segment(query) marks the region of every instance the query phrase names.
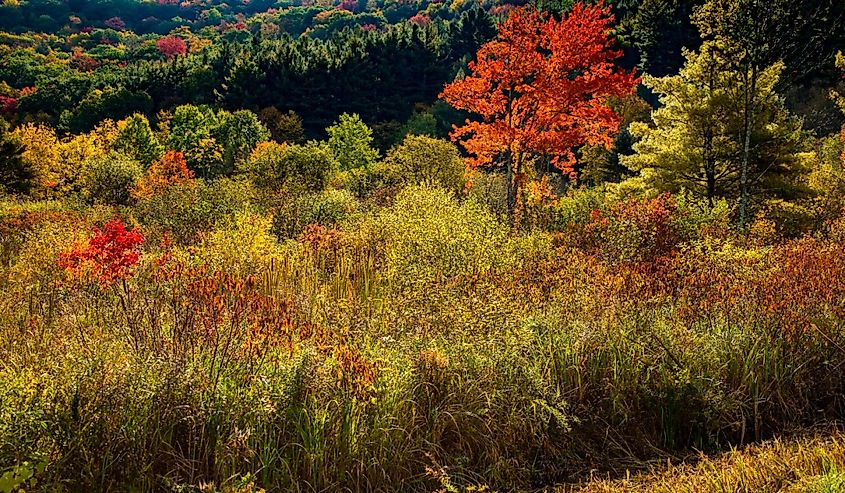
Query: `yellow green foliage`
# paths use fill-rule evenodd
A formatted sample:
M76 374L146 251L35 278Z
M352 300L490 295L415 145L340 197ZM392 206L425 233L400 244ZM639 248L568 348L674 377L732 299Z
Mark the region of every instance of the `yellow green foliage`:
M64 188L67 175L59 141L54 130L46 125L28 123L14 129L12 133L25 147L23 158L34 171L35 175L32 193L37 196L48 196Z
M466 168L458 150L452 143L443 140L421 135L408 135L403 142L389 151L387 156L382 163L376 165L375 173L388 184L403 183L443 188L455 192L461 192L465 185L465 178Z
M520 252L519 241L512 240L507 229L483 206L474 201L459 202L447 191L422 187L411 187L400 192L392 206L384 210L362 226L383 245L388 275L401 283L422 283L445 280L461 275L477 275L496 269L507 268Z
M253 273L261 269L265 263L269 263L278 253L278 244L270 232L272 227L272 218L241 211L236 213L232 222L212 231L207 240L195 250L194 255L196 263L209 265L214 269L242 275Z
M635 153L622 158L622 164L640 173L650 185L659 190L675 192L685 188L698 196L711 200L737 197L740 191L738 185L745 128L745 115L742 104L747 78L729 56L720 41L708 41L696 52L686 52L686 62L679 74L658 78L645 75L642 82L660 96L661 107L653 112L651 124L636 122L631 124L630 131L638 140L633 146ZM782 98L775 89L784 67L781 62L760 70L753 96L756 110L751 137L752 156L749 165L758 189L773 191L785 198L794 197L800 187L786 179L802 172L806 157L802 152L803 137L800 120L789 114Z
M273 142L263 142L257 145L243 167L243 171L257 186L271 189L288 188L303 190L321 190L337 165L328 147L312 141L304 145L290 144L280 144Z
M105 156L87 159L83 164L80 179L80 187L84 195L91 203L114 205L127 205L131 199L131 193L136 183L143 175L143 170L140 163L125 155L116 152L112 152Z
M16 263L9 270L10 279L24 288L36 285L56 279L59 271L56 265L56 261L59 252L63 251L84 237L88 232L79 228L71 228L67 223L52 223L48 222L27 235L26 239L19 251Z

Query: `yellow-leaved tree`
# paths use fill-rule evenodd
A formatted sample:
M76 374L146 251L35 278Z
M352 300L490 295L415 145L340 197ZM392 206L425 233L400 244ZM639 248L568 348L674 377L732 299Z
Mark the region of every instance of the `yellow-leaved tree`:
M51 197L63 188L65 176L59 139L53 129L43 124L27 123L15 129L11 133L24 147L22 157L27 166L33 171L34 177L31 184L30 193L37 197Z
M62 170L64 174L63 186L60 191L64 193L71 191L80 191L79 179L84 173L85 162L103 158L108 155L117 133L117 128L113 121L107 119L92 131L88 133L76 135L62 142L61 149Z

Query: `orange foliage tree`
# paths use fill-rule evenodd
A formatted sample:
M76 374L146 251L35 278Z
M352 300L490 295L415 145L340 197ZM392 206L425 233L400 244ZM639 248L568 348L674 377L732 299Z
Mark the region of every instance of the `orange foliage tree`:
M572 149L585 144L610 146L622 120L608 105L609 100L629 95L638 81L634 73L619 69L615 64L622 52L612 49L613 42L609 35L613 20L608 8L601 3L597 5L576 4L568 15L558 20L531 7L516 8L500 26L497 38L483 45L477 53L477 60L469 64L469 75L446 86L440 96L454 107L476 114L478 118L466 121L465 125L453 128L452 139L461 143L470 155L469 166L503 166L508 174L508 197L510 209L514 207L520 184L525 181L527 166L537 157L547 158L559 169L572 175L575 171L575 156Z
M195 177L193 172L188 168L183 153L176 151L168 151L157 161L152 164L146 173L136 185L132 195L138 198L142 198L149 197L166 190L169 186L188 183Z

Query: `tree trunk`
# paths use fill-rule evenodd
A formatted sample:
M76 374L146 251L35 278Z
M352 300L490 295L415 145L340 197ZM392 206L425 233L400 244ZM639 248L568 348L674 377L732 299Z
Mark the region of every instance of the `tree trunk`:
M743 148L740 175L740 198L739 225L740 229L744 229L747 224L748 218L749 186L748 179L748 170L750 158L751 134L753 126L754 116L754 105L756 93L757 73L757 69L756 64L752 61L750 69L750 80L745 89L745 123Z
M745 123L743 148L740 175L740 200L739 223L740 229L744 229L748 221L748 214L750 187L748 179L751 142L751 133L754 125L755 113L756 88L758 76L758 67L760 63L762 36L760 30L762 28L760 18L761 13L756 0L751 0L750 11L750 21L753 32L749 40L750 45L746 45L746 53L747 61L744 76L746 83L744 88L745 94Z
M715 206L714 201L716 193L715 192L716 187L715 186L715 176L711 173L708 172L707 177L707 195L708 205L711 210Z
M713 141L715 132L711 126L705 133L703 149L703 159L706 182L706 196L708 201L708 205L711 210L714 206L714 201L716 194L716 163L713 154ZM711 88L712 86L712 78L711 80Z
M512 219L514 214L516 199L516 191L515 176L513 168L513 154L509 149L506 154L506 170L507 192L507 204L508 214Z

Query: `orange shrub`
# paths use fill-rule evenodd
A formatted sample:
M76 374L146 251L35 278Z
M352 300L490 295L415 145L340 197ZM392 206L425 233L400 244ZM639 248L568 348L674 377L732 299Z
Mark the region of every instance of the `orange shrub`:
M186 184L195 178L194 173L188 168L183 153L176 151L167 151L161 159L153 163L142 178L137 183L132 193L135 198L145 198L158 194L173 185Z

